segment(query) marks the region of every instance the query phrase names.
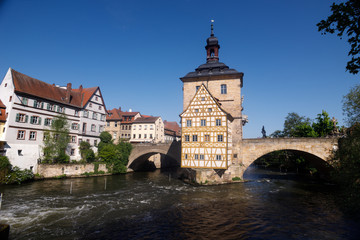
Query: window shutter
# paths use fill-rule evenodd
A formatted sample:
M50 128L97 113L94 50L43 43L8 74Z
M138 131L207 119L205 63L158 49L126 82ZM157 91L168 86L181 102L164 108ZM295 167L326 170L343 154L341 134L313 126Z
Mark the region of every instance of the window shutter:
M41 104L41 109L43 109L44 105L43 101Z
M41 117L39 117L38 125L41 125Z
M29 122L28 121L28 115L25 115L25 123Z
M30 123L33 123L33 116L31 116L30 119Z
M36 107L37 105L37 100L34 100L34 104L33 107Z
M47 106L47 110L51 110L50 104L48 102Z
M16 116L16 120L14 121L19 122L19 113L17 113Z

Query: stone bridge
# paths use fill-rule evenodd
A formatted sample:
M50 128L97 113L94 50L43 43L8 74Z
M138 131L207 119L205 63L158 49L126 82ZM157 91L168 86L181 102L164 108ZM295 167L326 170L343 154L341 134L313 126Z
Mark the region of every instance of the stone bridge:
M164 155L167 157L161 159L161 167L163 168L165 167L180 166L181 156L181 142L174 141L169 143L157 143L159 144L148 143L134 144L129 159L128 166L127 164L128 171L131 171L139 169L141 165L147 162L150 157L154 155L159 153Z
M236 159L234 158L233 164L226 170L222 171L205 169L196 169L196 182L203 182L210 179L211 181L218 182L230 181L231 178L238 177L243 178L243 175L247 168L257 159L271 152L282 150L287 150L296 151L296 153L311 161L314 166L319 169L327 168L330 164L326 163L331 159L333 153L337 148L338 142L338 138L259 138L255 139L243 139L238 147L241 149L240 156ZM135 145L129 157L128 167L129 171L136 170L142 164L148 160L150 156L159 153L170 157L174 163L178 166L180 166L181 153L181 142L171 142L173 143L157 144L141 144ZM166 166L167 162L161 162L161 167Z
M280 150L292 150L297 152L301 155L307 156L308 158L321 160L327 162L331 158L333 153L337 148L338 142L338 138L260 138L256 139L243 139L241 144L242 152L241 157L240 155L241 162L246 168L252 164L255 160L269 153Z

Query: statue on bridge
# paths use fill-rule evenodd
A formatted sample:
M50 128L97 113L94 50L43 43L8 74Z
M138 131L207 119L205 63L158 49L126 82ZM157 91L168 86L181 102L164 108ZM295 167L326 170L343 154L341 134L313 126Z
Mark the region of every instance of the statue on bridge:
M338 136L340 134L339 130L337 126L337 118L336 120L334 116L331 120L331 121L333 124L333 129L331 133L333 136Z
M261 130L263 137L263 138L267 138L266 133L264 126L262 128L262 132Z

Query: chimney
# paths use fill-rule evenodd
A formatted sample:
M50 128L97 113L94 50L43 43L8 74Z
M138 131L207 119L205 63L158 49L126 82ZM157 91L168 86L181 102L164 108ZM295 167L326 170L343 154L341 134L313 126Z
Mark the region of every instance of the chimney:
M72 85L71 83L68 83L66 89L66 102L69 103L70 103L71 93L72 87L71 89Z
M83 88L83 86L81 84L79 87L79 91L82 92Z

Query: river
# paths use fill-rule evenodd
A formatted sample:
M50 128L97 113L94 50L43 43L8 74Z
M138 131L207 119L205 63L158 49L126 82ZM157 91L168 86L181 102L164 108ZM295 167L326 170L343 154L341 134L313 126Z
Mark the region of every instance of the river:
M245 176L250 181L237 184L199 187L186 184L170 176L174 173L160 171L101 177L38 181L20 185L0 186L0 190L4 193L0 218L0 222L11 224L10 239L182 239L360 239L359 223L343 214L335 204L334 197L334 186L293 179L288 175L251 168Z

